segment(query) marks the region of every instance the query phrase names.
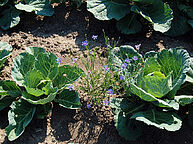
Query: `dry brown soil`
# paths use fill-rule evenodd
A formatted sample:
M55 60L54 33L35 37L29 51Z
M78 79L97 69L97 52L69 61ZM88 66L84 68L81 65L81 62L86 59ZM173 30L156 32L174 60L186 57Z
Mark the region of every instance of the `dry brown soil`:
M193 31L183 36L175 38L169 37L157 32L152 31L151 28L144 29L141 33L134 35L129 35L131 36L121 34L116 30L114 21L108 22L102 22L95 19L91 14L84 10L80 11L68 6L62 4L55 7L55 14L51 17L43 17L32 14L24 14L21 19L21 23L16 27L8 31L0 31L0 40L7 42L13 46L13 53L6 63L1 75L0 79L11 79L10 74L12 63L12 59L20 53L25 51L25 47L34 46L43 47L48 51L52 52L57 56L62 58L64 64L71 64L72 62L69 54L71 53L73 57L75 57L84 52L84 48L81 46L81 42L85 40L85 33L90 43L90 47L97 46L101 47L98 53L105 53L104 50L105 45L102 30L103 28L106 34L110 39L114 38L116 41L120 38L118 46L128 44L133 46L140 43L142 44L140 51L143 55L146 51L152 50L159 51L165 48L181 47L187 49L191 54L193 51ZM56 104L54 104L54 108L52 114L43 120L39 120L33 119L32 121L20 138L13 142L9 142L6 136L4 129L8 123L7 118L7 114L8 108L0 112L0 143L7 144L7 143L20 144L34 144L38 143L47 144L61 144L70 143L91 144L95 143L102 144L193 144L193 133L186 123L183 126L178 132L169 132L152 127L147 127L144 132L143 136L134 142L124 140L124 138L120 137L113 124L113 116L110 107L99 106L95 106L89 109L86 108L87 99L85 94L80 93L82 108L78 110L68 110L63 108ZM99 35L95 45L91 39L92 34Z

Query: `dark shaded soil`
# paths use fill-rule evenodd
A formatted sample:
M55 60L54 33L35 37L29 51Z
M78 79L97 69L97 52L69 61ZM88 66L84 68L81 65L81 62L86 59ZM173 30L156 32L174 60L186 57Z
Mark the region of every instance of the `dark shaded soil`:
M111 39L119 40L119 45L123 45L128 44L133 46L140 43L142 44L140 51L142 54L150 50L160 51L165 48L181 47L186 49L191 53L193 53L193 33L192 31L186 35L175 38L171 38L160 33L152 31L151 28L145 29L139 34L129 36L121 34L116 29L114 21L108 22L102 22L95 19L91 14L84 10L76 10L71 7L62 4L55 7L55 14L51 17L43 17L32 14L25 14L22 16L21 23L16 27L8 31L0 31L0 40L7 42L13 46L13 53L6 63L4 68L0 77L1 80L7 79L11 79L10 74L12 63L12 59L20 53L25 51L25 47L33 46L42 47L46 50L52 52L57 56L62 58L64 64L72 64L70 54L74 57L84 54L84 48L80 45L85 39L85 33L90 43L90 47L96 46L100 47L99 53L104 53L104 46L105 48L104 37L102 30L103 28L106 34ZM26 129L20 138L13 142L8 142L4 129L8 123L7 118L7 114L8 108L0 112L0 143L31 144L41 143L54 144L74 143L87 144L97 143L102 144L160 144L193 144L193 132L185 123L179 131L175 132L169 132L151 127L147 127L144 132L143 136L134 142L127 141L120 137L113 124L113 115L109 106L96 106L90 109L86 109L86 95L80 92L80 96L82 104L82 108L78 110L67 110L55 104L52 114L43 120L38 120L34 119ZM94 44L90 38L93 34L98 35L98 39Z

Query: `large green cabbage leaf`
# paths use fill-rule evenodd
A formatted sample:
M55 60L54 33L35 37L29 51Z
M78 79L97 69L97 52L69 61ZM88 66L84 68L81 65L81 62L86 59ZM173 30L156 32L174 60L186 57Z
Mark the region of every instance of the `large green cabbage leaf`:
M20 86L23 86L25 75L26 77L26 74L34 68L35 59L33 55L31 55L28 53L21 53L20 55L16 56L13 60L13 65L11 71L11 76L16 83Z
M84 74L84 71L81 69L73 66L67 65L62 65L64 66L59 66L58 73L54 80L53 79L53 83L54 87L58 87L61 90L65 88L67 84L70 84L78 80L78 78Z
M0 69L3 65L3 64L6 60L11 54L12 48L12 46L5 42L0 42Z
M131 117L132 112L131 111L135 112L136 107L140 106L141 109L144 105L142 107L140 104L136 103L132 103L132 101L127 101L126 99L120 98L111 98L110 101L110 105L113 111L114 115L114 120L115 126L117 130L119 133L119 135L123 137L127 140L136 140L140 135L141 137L142 132L141 125L136 121L132 119L129 119L129 115L124 113L129 112L131 113L130 115Z
M142 25L138 19L137 20L137 15L132 13L128 15L123 18L117 22L117 29L123 33L128 34L133 34L137 33L141 31Z
M4 6L8 1L9 0L1 0L0 2L0 6Z
M116 0L88 0L87 3L87 10L91 12L95 17L96 18L100 20L109 20L115 18L113 19L119 20L124 17L128 14L130 13L130 8L129 1L127 0L118 1Z
M7 5L6 8L1 8L0 6L0 27L4 30L6 30L15 26L20 22L20 16L19 18L20 12L20 11L15 8L15 7L11 5Z
M5 81L0 81L0 111L7 107L11 105L12 102L16 100L16 98L20 97L21 95L21 91L19 87L15 84L15 82L7 80Z
M16 139L24 132L25 128L29 123L32 119L34 115L36 108L35 106L30 104L27 102L23 100L19 100L14 102L13 102L11 106L11 110L8 112L9 126L5 128L8 137L10 141L12 141Z
M63 107L72 109L76 109L81 107L81 102L80 104L79 96L77 92L73 90L69 91L70 90L66 89L64 90L58 95L56 97L54 100L54 101L59 103L59 105L61 105Z
M53 10L49 0L24 0L15 5L15 7L19 10L26 10L24 11L29 12L36 11L34 12L38 15L51 16L54 14L54 10Z
M139 14L153 24L154 29L155 31L159 31L163 33L169 30L171 26L171 24L173 17L173 12L169 5L162 2L162 0L152 0L152 1L148 6L142 5L140 4L145 2L141 1L137 1L138 3L136 5L132 6L131 11L135 12Z
M182 121L180 117L174 112L163 112L152 109L153 110L138 112L136 113L131 116L130 119L135 119L139 121L141 121L147 124L148 125L152 125L156 127L161 129L165 129L169 131L176 131L180 129L182 125Z

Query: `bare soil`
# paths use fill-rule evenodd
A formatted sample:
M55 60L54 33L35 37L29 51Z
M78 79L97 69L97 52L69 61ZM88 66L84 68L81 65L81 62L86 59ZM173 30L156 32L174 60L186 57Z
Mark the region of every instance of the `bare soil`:
M51 17L47 17L37 16L33 14L24 14L21 18L20 24L16 27L8 31L0 31L0 41L8 42L13 48L13 53L6 63L0 77L0 80L11 79L10 74L13 58L20 53L25 51L25 48L30 46L43 47L47 51L54 53L58 57L62 58L64 64L72 64L70 53L73 57L77 57L80 53L83 57L85 50L80 44L85 40L85 34L90 44L90 48L95 46L100 47L98 52L104 54L105 58L105 48L103 29L108 37L111 39L119 40L119 45L129 45L142 44L140 51L143 54L149 50L159 51L165 48L181 47L193 54L193 31L192 31L185 35L180 37L174 38L169 37L157 32L152 31L150 26L137 35L124 35L116 30L115 22L113 20L109 22L105 22L94 19L93 15L84 10L77 10L70 6L62 4L55 6L55 14ZM91 144L95 143L102 144L180 144L193 144L193 132L185 122L179 131L173 132L169 132L155 128L150 126L145 128L144 135L134 142L124 140L124 138L120 137L114 126L112 112L109 106L95 106L90 109L86 108L87 101L87 97L84 93L80 93L80 97L82 105L82 108L78 110L68 110L63 108L56 104L55 104L52 112L46 119L42 120L33 119L32 121L23 134L15 142L9 142L6 136L4 129L8 123L7 116L8 108L0 112L0 143L6 144L10 143L17 144L34 144L38 143L43 144L61 144L70 143ZM93 34L99 36L95 43L91 40Z

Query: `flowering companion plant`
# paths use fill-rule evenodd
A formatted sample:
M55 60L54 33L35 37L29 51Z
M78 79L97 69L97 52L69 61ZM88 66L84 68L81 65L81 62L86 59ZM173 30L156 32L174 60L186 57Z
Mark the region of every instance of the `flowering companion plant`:
M33 117L37 118L42 119L47 116L52 109L52 103L53 101L58 103L62 106L66 108L73 109L80 108L81 105L79 101L79 97L77 92L72 89L73 87L72 83L76 81L80 77L83 72L82 70L76 67L68 65L58 65L61 63L61 59L58 59L53 53L47 52L42 48L36 47L31 47L26 49L26 52L20 54L14 58L11 72L11 76L14 81L0 81L0 110L10 106L11 108L8 113L9 124L5 129L9 140L12 141L18 138L24 131L25 127L29 124Z
M111 98L111 102L110 105L114 112L114 117L115 125L120 135L124 137L128 140L134 140L140 136L142 132L141 121L148 125L152 125L158 128L163 129L170 131L174 131L179 130L182 124L182 119L179 114L181 107L185 107L189 113L188 117L189 119L190 125L193 125L192 121L193 111L193 59L191 58L186 50L179 48L174 48L167 50L163 50L160 52L156 52L152 51L148 52L142 57L133 47L129 46L123 46L119 47L115 47L111 52L110 57L110 61L112 64L112 69L125 78L122 80L124 81L123 86L127 95L126 97L120 98ZM128 65L123 70L122 66L128 58L131 62L126 64Z

